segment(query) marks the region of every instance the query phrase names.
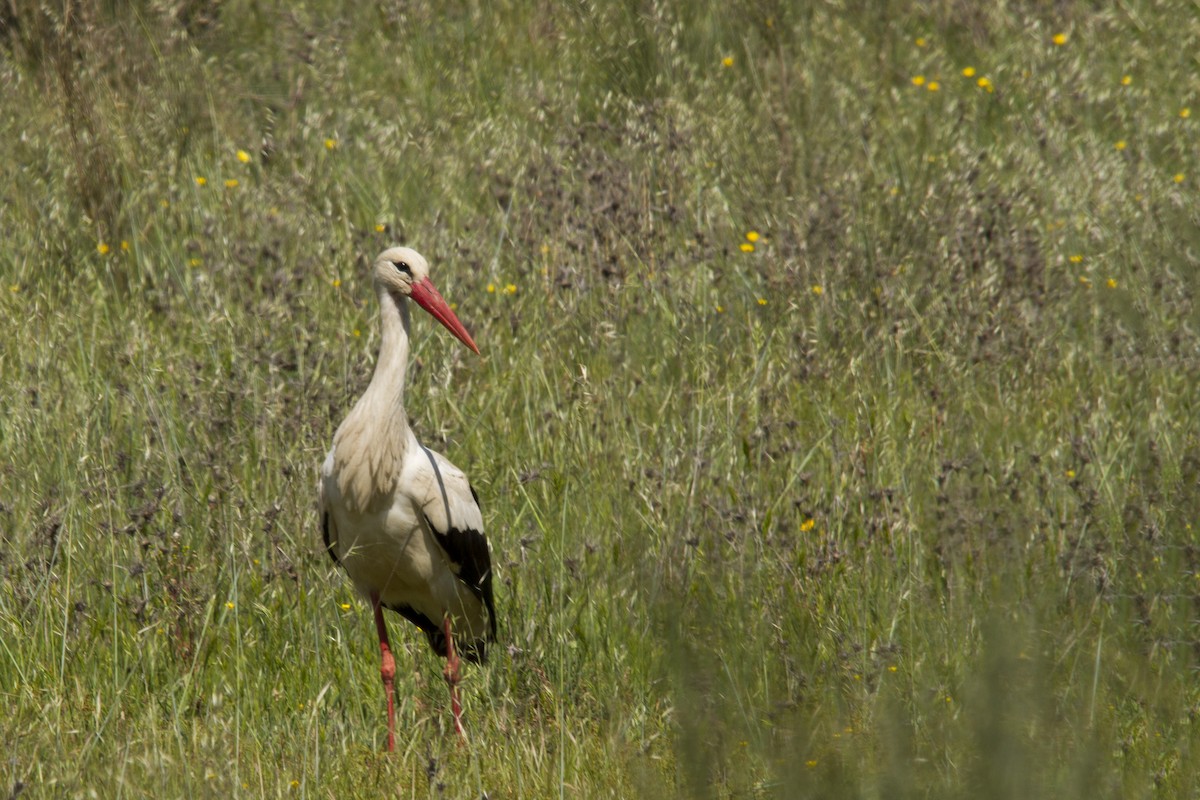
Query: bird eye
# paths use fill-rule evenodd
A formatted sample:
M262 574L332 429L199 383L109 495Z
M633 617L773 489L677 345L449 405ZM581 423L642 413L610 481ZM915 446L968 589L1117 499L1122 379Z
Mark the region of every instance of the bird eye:
M397 271L402 272L412 278L412 272L410 266L406 262L402 261L396 261L392 262Z

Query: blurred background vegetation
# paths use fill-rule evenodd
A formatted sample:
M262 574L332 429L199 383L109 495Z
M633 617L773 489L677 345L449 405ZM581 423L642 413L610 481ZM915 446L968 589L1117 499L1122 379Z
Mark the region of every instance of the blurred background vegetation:
M732 2L266 3L249 0L6 2L0 10L0 404L0 779L0 796L863 797L1142 797L1195 795L1200 630L1199 161L1200 13L1193 2ZM378 337L366 265L396 242L419 248L485 353L477 359L419 318L408 408L420 436L467 470L480 493L496 561L502 641L490 663L464 677L469 746L450 736L437 661L399 619L401 752L388 757L370 611L320 550L314 476L336 425L369 379Z

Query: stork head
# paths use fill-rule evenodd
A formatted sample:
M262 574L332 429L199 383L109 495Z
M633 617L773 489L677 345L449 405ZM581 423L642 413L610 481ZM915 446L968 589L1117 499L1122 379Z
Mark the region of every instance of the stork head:
M428 312L476 354L480 352L469 333L429 279L429 267L424 257L413 249L405 247L392 247L381 253L374 263L373 274L376 285L398 301L409 297L421 307Z

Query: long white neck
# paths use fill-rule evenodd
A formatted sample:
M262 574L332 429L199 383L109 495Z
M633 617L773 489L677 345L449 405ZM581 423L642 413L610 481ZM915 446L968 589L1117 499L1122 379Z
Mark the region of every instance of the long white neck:
M375 371L368 387L335 434L335 467L341 492L349 508L365 512L390 502L412 436L403 404L406 373L409 354L409 317L406 300L395 300L386 290L380 290L381 344Z
M369 397L377 413L381 415L397 415L408 425L403 405L407 366L410 353L409 335L410 321L407 300L394 298L387 290L381 289L379 293L381 328L381 345L374 373L364 398Z

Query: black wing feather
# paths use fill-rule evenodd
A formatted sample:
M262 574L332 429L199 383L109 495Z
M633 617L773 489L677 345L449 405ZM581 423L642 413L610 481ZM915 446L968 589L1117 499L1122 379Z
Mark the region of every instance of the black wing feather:
M325 546L327 552L335 564L340 566L340 562L334 550L330 530L330 515L326 511L322 516L322 533Z
M495 641L497 634L497 620L494 601L493 576L489 547L485 535L477 530L452 527L445 531L439 530L426 515L427 523L452 563L458 566L457 578L484 604L488 614L490 632L485 641L477 643L479 661L484 658L484 647L487 641ZM475 503L479 506L478 494L470 487ZM471 659L469 649L464 646L464 655ZM431 635L431 644L435 644Z

